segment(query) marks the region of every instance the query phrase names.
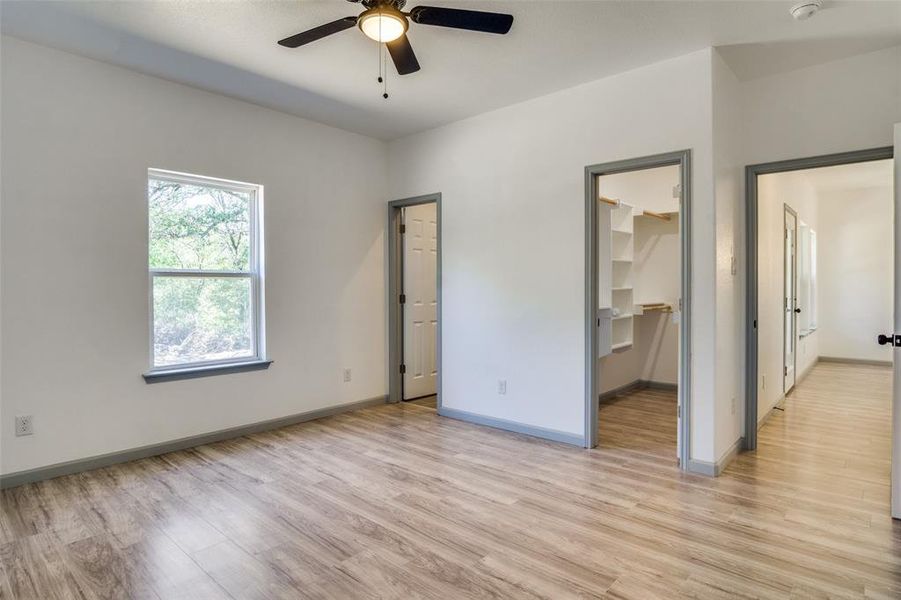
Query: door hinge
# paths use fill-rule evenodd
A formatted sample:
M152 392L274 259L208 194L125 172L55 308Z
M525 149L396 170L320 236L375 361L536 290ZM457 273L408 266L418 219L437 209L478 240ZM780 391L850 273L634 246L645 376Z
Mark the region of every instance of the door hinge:
M405 304L406 300L406 298L405 294L400 294L399 300L400 304Z
M406 230L406 228L405 224L401 224L400 227L400 232L401 234L405 234Z
M399 368L399 370L401 374L405 374L406 370L405 364L401 364Z
M788 373L787 367L788 366L784 366L784 376L787 376L787 371Z

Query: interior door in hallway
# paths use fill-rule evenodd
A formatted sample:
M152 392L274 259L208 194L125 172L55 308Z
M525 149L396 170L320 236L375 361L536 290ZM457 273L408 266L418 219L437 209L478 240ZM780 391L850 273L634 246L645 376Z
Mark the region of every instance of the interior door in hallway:
M784 260L784 390L786 394L794 387L796 379L795 364L797 342L796 311L797 306L796 281L796 259L797 217L795 211L789 206L785 204Z
M437 212L435 203L405 207L403 216L404 232L403 239L404 357L403 398L408 400L436 393L437 371Z
M901 123L894 125L894 288L894 333L901 333ZM894 347L893 373L892 450L891 491L892 516L897 519L901 519L901 361L897 360L898 345Z

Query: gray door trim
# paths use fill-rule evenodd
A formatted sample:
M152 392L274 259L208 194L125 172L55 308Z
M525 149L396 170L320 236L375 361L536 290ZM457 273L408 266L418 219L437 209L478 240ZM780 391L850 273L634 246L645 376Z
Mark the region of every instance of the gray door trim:
M680 435L682 441L679 459L681 469L688 469L691 453L691 300L692 265L691 240L691 150L683 150L672 152L587 166L585 170L585 408L584 446L590 449L598 444L598 419L599 385L597 374L598 357L596 320L598 301L598 285L597 252L598 242L597 219L597 177L602 175L674 165L680 165L682 196L680 211L681 253L681 283L682 305L680 325L680 368L679 403L682 416Z
M758 225L758 203L757 180L759 175L888 159L893 158L894 150L893 146L884 147L750 165L746 167L746 255L747 259L746 288L746 388L744 446L744 450L755 450L757 446L757 420L758 400L757 394L758 368L758 332L757 328L758 308L758 249L757 245Z
M438 369L436 389L437 395L437 409L441 410L442 402L442 289L442 210L440 192L388 202L387 221L388 300L388 374L389 390L388 401L394 403L403 401L403 379L400 368L403 358L403 308L400 302L400 295L403 290L402 263L401 208L431 203L436 203L437 225L437 247L438 251L436 272L437 282L437 310L438 322L436 342L436 358Z

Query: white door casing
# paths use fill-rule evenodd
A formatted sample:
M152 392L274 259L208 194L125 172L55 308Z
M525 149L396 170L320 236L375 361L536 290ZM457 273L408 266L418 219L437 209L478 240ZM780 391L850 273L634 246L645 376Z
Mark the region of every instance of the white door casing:
M783 389L786 394L792 389L796 382L795 364L797 345L797 322L795 310L797 305L796 290L796 274L797 218L794 212L786 205L785 209L784 262L784 340L784 385Z
M894 331L884 333L901 333L901 123L894 125L894 314ZM901 364L896 353L893 362L892 457L891 480L891 500L892 516L901 520ZM897 346L893 352L899 352Z
M435 394L437 389L437 211L435 202L403 208L403 292L405 299L403 306L404 333L403 338L404 357L403 396L404 400Z

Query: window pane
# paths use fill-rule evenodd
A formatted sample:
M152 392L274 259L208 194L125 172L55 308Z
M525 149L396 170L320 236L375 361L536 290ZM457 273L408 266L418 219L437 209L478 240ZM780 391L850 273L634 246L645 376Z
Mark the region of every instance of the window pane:
M251 282L249 277L168 277L158 276L153 278L154 336L154 366L168 366L177 364L224 360L254 355L252 339Z
M173 182L150 177L149 182L149 223L150 229L149 264L151 268L222 270L250 270L250 193Z

